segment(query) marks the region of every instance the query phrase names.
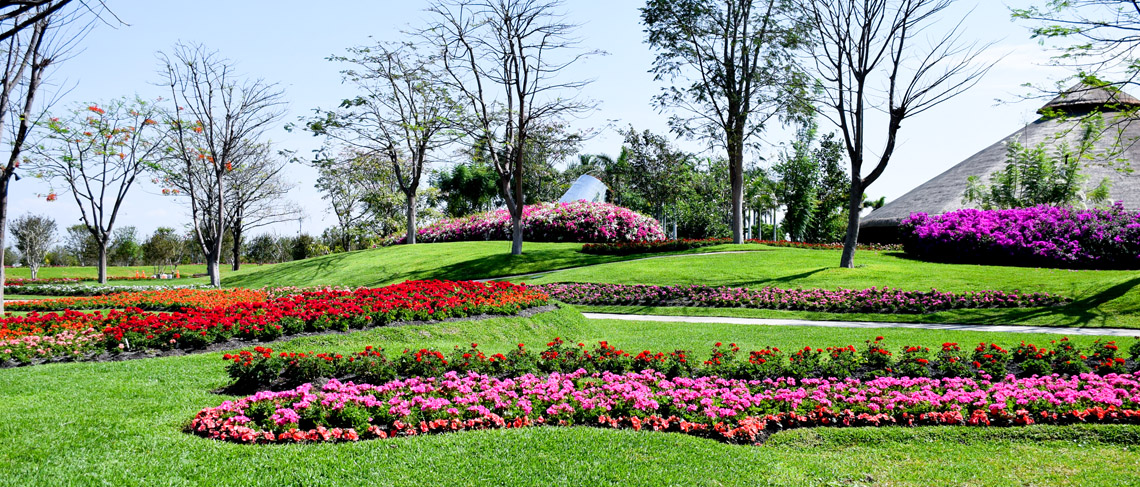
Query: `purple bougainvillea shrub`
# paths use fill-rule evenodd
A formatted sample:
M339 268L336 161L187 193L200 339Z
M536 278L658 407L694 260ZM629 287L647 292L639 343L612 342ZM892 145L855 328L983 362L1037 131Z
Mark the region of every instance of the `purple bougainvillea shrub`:
M569 203L544 203L524 206L522 221L525 240L543 242L635 242L659 240L664 238L664 233L659 222L655 219L616 205L581 201ZM511 217L506 208L494 211L455 219L446 219L417 230L417 241L424 243L490 240L505 240L511 237ZM400 235L388 240L393 244L404 243L406 236Z
M920 259L947 262L1027 266L1097 269L1140 269L1140 212L1124 209L1119 201L1110 208L1082 210L1064 207L1039 206L1030 208L999 210L964 209L935 216L916 212L901 223L900 232L905 252Z

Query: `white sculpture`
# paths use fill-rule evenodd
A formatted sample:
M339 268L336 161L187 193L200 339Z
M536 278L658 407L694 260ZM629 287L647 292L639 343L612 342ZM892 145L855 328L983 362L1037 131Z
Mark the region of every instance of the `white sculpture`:
M607 189L606 185L601 181L594 177L589 175L581 175L559 200L558 203L567 203L582 200L590 202L604 202Z

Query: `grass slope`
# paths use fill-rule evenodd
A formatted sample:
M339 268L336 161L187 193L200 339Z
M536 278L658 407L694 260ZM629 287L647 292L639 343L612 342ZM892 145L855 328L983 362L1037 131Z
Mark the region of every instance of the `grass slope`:
M228 287L257 288L267 286L325 285L342 286L379 286L408 280L427 279L442 279L463 280L500 277L643 258L645 255L623 256L611 256L582 254L580 243L525 243L523 256L513 256L509 254L510 243L505 241L483 241L405 245L335 254L280 264L257 271L224 278L222 283ZM716 252L734 250L763 250L765 246L751 244L742 246L722 245L686 251L678 253Z
M694 284L752 287L773 286L783 288L850 288L889 287L916 290L964 291L989 289L1055 293L1075 299L1070 305L1052 308L1005 310L964 310L923 315L834 314L733 309L687 309L703 315L834 320L933 322L1140 328L1140 273L1133 271L1070 270L929 263L908 259L896 252L859 252L856 257L857 269L838 268L840 251L779 248L766 252L674 257L670 259L614 263L582 269L569 269L522 280L534 284L554 282L597 282L627 284L683 285ZM658 308L606 307L606 311L669 314L670 310Z
M735 446L677 434L603 430L584 427L475 432L335 445L245 446L216 442L181 433L181 428L201 408L216 405L227 398L207 392L227 383L219 353L112 363L78 363L0 370L0 482L13 485L103 484L120 485L333 485L359 481L382 485L422 485L427 478L437 484L516 485L584 485L589 483L641 485L1140 485L1138 441L1140 426L1038 427L1011 429L949 428L813 429L777 433L764 447ZM275 349L354 351L368 344L381 344L394 352L410 346L448 347L477 341L486 350L508 350L520 341L537 346L555 335L586 341L604 339L631 350L686 348L703 351L715 340L734 340L746 347L765 345L792 346L861 343L867 330L825 330L808 328L585 321L571 308L522 319L506 318L480 322L459 322L303 338ZM890 329L884 333L892 347L908 343L932 346L948 340L966 343L991 339L1010 346L1023 339L1043 343L1055 336Z

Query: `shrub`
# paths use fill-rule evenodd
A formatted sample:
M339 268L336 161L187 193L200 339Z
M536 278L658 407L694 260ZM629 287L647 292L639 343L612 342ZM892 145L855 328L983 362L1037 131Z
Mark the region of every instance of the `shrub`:
M578 201L570 203L545 203L524 206L522 223L525 240L539 242L633 242L659 240L664 238L664 233L657 220L613 204ZM493 240L507 240L511 238L511 217L506 208L494 211L455 219L445 219L417 230L417 242L426 243ZM406 236L401 235L387 239L385 244L398 244L405 242Z
M1140 211L1127 211L1120 202L1108 209L1075 210L1071 208L1044 206L1004 210L982 210L966 209L935 216L924 213L913 214L900 224L900 234L906 252L920 259L961 263L1076 268L1107 269L1119 268L1132 269L1140 268Z

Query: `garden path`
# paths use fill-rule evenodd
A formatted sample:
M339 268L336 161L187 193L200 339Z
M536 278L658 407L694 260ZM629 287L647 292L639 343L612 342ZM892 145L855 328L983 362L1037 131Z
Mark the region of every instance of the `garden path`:
M793 319L770 319L700 316L677 316L599 313L586 312L582 314L588 319L599 320L605 319L616 320L691 323L705 323L778 326L805 326L859 328L912 328L916 329L1030 333L1046 333L1067 335L1112 336L1124 337L1140 335L1140 330L1120 328L1088 328L1000 325L945 324L923 323L854 322L848 321L817 321Z

